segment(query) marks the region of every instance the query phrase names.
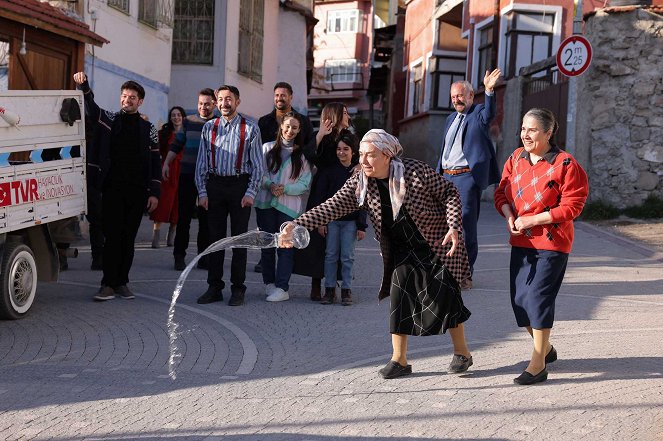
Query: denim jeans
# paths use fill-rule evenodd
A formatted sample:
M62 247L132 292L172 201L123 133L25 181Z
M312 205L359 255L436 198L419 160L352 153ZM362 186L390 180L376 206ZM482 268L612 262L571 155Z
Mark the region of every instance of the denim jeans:
M272 283L278 288L288 291L289 287L289 281L292 273L294 262L294 249L276 248L261 249L262 276L264 284L268 284ZM272 233L278 232L281 225L285 222L293 220L293 218L274 208L264 209L256 208L256 218L258 227L262 230ZM275 259L278 253L278 261Z
M352 272L354 260L354 252L357 233L356 221L352 221L333 221L327 225L326 247L325 258L325 288L332 288L336 286L337 274L337 265L340 257L341 264L342 289L350 289L352 280Z

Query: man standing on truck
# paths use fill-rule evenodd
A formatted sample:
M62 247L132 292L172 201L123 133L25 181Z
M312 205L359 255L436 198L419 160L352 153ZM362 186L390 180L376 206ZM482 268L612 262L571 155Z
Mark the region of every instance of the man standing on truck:
M79 72L72 77L80 89L84 92L85 106L94 130L94 139L88 157L88 178L90 185L102 191L102 220L104 237L103 262L103 275L101 286L94 299L100 301L113 299L117 295L126 299L136 298L128 287L128 276L133 261L135 240L145 207L150 213L157 207L160 188L161 167L156 128L141 117L138 111L145 97L145 89L135 81L127 81L122 85L120 98L121 110L117 112L102 110L95 102L85 73Z

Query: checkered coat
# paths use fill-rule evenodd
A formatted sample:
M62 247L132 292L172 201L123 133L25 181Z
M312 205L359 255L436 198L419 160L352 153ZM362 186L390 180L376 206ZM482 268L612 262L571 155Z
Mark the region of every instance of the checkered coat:
M403 205L425 239L459 283L470 277L468 257L462 236L462 210L459 192L453 184L447 181L426 164L420 161L407 158L403 160L405 168L406 193ZM364 204L360 207L357 202L356 190L358 182L358 172L356 172L335 195L322 204L306 212L293 222L310 229L317 228L354 211L360 208L367 210L374 228L376 237L380 244L384 267L383 278L379 293L379 300L389 296L394 263L391 253L391 246L387 236L382 238L381 201L376 179L369 179L367 195ZM449 226L456 228L461 232L459 244L453 256L445 256L452 244L442 245L443 239L449 230Z

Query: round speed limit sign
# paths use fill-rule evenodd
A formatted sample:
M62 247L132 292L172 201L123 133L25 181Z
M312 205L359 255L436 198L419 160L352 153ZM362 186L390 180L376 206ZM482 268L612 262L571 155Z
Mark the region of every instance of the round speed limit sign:
M556 58L557 67L561 73L567 76L576 76L582 74L590 65L592 54L592 49L588 40L580 35L573 35L562 42L558 50Z

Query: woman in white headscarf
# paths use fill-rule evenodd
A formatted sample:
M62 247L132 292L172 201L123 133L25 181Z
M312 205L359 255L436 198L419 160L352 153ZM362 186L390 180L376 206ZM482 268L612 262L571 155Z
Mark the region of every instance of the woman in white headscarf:
M380 129L372 129L364 136L360 145L360 168L332 198L296 218L293 223L313 229L361 208L369 213L382 254L385 269L378 299L390 297L390 328L393 350L391 360L379 372L382 377L388 379L410 374L413 370L406 357L408 335L423 336L441 334L449 328L454 347L454 355L448 370L453 373L464 373L472 364L472 357L465 341L463 323L470 315L461 298L459 283L470 277L468 258L462 237L462 213L460 197L456 188L425 163L412 159L401 159L402 148L397 138ZM282 246L289 246L289 233L294 226L289 224L282 235Z

